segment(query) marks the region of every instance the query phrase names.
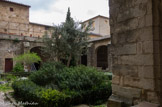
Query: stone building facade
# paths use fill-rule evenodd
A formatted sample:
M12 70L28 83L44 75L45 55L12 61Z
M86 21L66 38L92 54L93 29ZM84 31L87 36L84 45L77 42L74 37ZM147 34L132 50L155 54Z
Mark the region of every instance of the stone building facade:
M161 55L162 51L161 45L162 35L161 29L162 19L161 14L162 16L162 1L160 0L110 0L109 5L110 3L110 22L111 30L112 44L111 53L113 58L112 65L112 70L113 74L112 85L113 94L110 99L117 99L128 104L133 105L143 101L147 101L153 103L161 104L162 107L162 76L161 63L162 59ZM109 103L110 103L115 100L110 100ZM109 104L108 107L112 107Z
M89 22L90 21L94 22L92 24L92 29L89 33L91 34L89 35L91 39L100 37L105 36L109 36L110 38L110 31L109 18L104 16L99 15L95 17L94 17L82 22L81 24L85 24L83 25L87 26Z
M5 72L10 72L12 70L13 66L15 63L16 62L12 59L16 56L32 50L34 49L34 52L38 54L38 55L41 54L36 52L38 51L35 51L41 47L43 47L43 43L41 38L25 36L12 35L4 34L0 34L0 73Z
M50 34L50 32L51 26L45 25L29 22L29 10L30 6L13 2L5 0L1 0L0 3L0 72L7 72L11 71L15 62L13 59L16 55L22 54L25 52L30 51L34 52L34 50L37 54L41 54L36 52L39 50L40 53L40 47L44 46L43 45L41 38L45 33L46 32Z
M33 37L42 37L44 35L45 31L49 31L47 30L52 26L38 24L30 22L29 21L29 10L30 6L13 2L4 0L1 0L0 3L0 33L12 35L28 36Z
M89 21L91 21L93 22L91 28L92 26L92 30L89 33L89 44L90 42L88 49L87 55L85 56L84 54L81 58L81 64L83 64L85 65L97 67L97 68L107 70L109 68L108 65L108 59L109 61L108 54L108 45L112 44L111 43L110 36L110 31L109 18L107 17L102 16L98 15L99 16L94 17L83 22L81 23L84 24L86 27L89 23Z
M30 6L13 2L4 0L1 0L0 3L0 43L4 47L0 47L1 52L0 53L0 72L6 72L11 71L11 69L15 63L12 59L17 55L21 54L28 51L33 51L33 49L37 49L34 51L37 52L41 50L39 49L42 45L43 44L40 40L43 35L44 35L46 31L49 35L50 33L50 29L53 27L46 25L45 25L29 22L29 10ZM109 34L110 34L109 18L102 16L99 15L83 22L83 24L88 24L88 21L93 21L92 28L93 26L93 31L89 32L90 41L89 39L90 44L88 53L86 56L82 56L81 61L82 65L84 63L85 65L94 66L99 68L106 69L108 68L108 59L107 50L108 50L107 46L111 43ZM10 68L9 71L5 69Z

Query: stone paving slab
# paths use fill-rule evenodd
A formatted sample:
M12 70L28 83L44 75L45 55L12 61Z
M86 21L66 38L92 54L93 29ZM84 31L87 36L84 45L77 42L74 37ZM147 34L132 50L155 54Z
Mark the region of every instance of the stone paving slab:
M155 104L147 102L142 102L139 104L131 107L161 107L157 104Z
M90 107L88 105L82 104L81 105L73 106L74 107Z
M12 105L9 101L5 99L5 94L2 92L0 92L0 107L16 107Z

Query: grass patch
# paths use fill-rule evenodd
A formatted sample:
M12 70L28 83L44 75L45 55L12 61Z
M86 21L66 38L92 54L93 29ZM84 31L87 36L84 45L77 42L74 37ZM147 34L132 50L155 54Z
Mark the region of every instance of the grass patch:
M13 90L10 84L7 83L5 84L0 85L0 91L5 92L12 91Z
M0 90L1 92L5 92L12 91L13 90L11 86L12 82L16 80L17 78L17 77L10 74L11 75L2 76L0 79L0 81L4 81L8 83L2 84L0 84Z

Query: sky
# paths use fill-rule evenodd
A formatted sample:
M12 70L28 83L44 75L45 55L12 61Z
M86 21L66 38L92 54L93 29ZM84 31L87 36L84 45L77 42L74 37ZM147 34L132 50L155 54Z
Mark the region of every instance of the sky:
M56 25L60 24L65 21L66 15L69 6L70 7L71 15L71 17L76 21L84 21L89 19L98 15L109 17L109 13L108 0L9 0L12 1L28 5L32 6L30 8L29 16L30 22L38 23L42 24L51 25Z

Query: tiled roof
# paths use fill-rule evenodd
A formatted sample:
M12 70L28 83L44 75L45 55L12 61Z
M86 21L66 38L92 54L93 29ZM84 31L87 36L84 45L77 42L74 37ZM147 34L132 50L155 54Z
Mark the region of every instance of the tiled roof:
M86 20L82 22L81 23L81 24L89 21L97 18L100 17L107 19L110 19L108 17L100 15L96 16L87 20Z
M8 0L0 0L0 2L4 2L14 4L27 7L31 7L28 5L27 5L15 2Z
M32 24L42 26L51 27L55 27L53 26L42 24L31 22L29 23Z
M91 32L90 31L89 35L93 35L97 36L102 37L102 35Z
M93 42L102 40L109 39L110 39L110 36L102 36L104 37L95 38L88 41L89 42Z

